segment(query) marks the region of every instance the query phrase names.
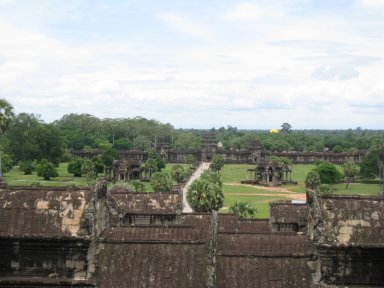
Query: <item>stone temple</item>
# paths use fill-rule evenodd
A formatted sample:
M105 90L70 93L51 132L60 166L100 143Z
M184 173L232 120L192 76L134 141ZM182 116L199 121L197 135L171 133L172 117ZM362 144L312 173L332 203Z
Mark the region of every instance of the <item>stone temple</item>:
M299 204L288 202L270 203L270 219L238 219L234 214L207 214L195 213L183 214L180 190L167 193L131 193L121 188L108 190L105 182L101 181L93 189L65 188L1 187L0 192L0 287L146 287L185 288L206 287L240 288L261 287L265 288L290 287L384 287L384 200L381 196L373 197L341 196L322 196L307 190L307 202Z

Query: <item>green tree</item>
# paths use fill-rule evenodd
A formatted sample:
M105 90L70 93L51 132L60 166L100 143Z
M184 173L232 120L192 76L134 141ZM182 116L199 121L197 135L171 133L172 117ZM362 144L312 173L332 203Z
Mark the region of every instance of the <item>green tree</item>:
M171 175L167 172L157 172L153 174L151 180L151 185L155 192L170 192L174 186L175 184L174 180L173 180Z
M61 158L61 161L59 162L70 162L72 160L72 156L69 150L68 149L64 149L63 154Z
M333 186L329 184L322 184L318 187L318 191L323 194L327 195L331 195L333 194L335 190Z
M139 135L133 139L133 145L134 149L143 150L149 149L151 146L152 142L148 136L144 135Z
M95 163L91 160L84 160L81 167L81 173L86 175L86 177L88 185L93 185L95 182L97 178L97 173Z
M178 133L174 144L176 149L190 150L197 149L201 149L201 136L196 134L192 132L188 132L180 131Z
M378 176L378 172L379 170L377 158L374 152L370 151L369 151L360 164L360 170L359 174L362 179L373 179Z
M81 177L82 175L82 165L83 165L85 160L84 159L79 157L71 161L68 165L67 169L68 173L74 174L75 177Z
M211 170L207 170L201 175L200 179L202 179L219 186L221 189L222 187L222 182L221 175Z
M42 123L38 116L32 114L20 113L14 120L7 134L7 138L12 145L9 146L9 151L14 157L15 162L30 160L37 160L46 159L58 165L63 155L64 151L63 146L64 145L58 129L54 125Z
M112 149L113 145L107 140L102 140L104 141L100 141L98 144L98 148L103 151L105 151L111 149Z
M215 155L211 163L210 168L212 171L217 172L219 173L222 168L224 165L224 160L223 156L219 155Z
M190 169L192 169L194 165L196 162L196 161L195 157L191 154L187 154L185 158L185 163L188 164Z
M145 185L139 180L133 180L129 182L129 187L135 192L144 192L145 190Z
M64 115L60 120L54 122L54 124L59 130L61 135L64 139L67 148L76 149L80 150L85 146L91 146L95 148L97 147L96 140L98 136L103 133L103 128L102 121L96 117L89 114L73 114Z
M8 101L4 99L0 99L0 135L2 135L5 133L9 126L11 122L14 117L13 107Z
M270 148L273 151L279 152L286 151L290 151L291 149L291 147L289 143L285 140L279 139L278 139L271 141ZM274 135L273 133L272 135Z
M119 158L118 154L116 150L112 148L105 150L101 156L101 160L104 165L107 166L111 166L113 162L113 160L118 160Z
M343 148L339 145L335 145L332 149L332 152L336 153L340 153L343 152Z
M24 173L24 175L31 175L34 170L35 172L35 165L34 161L30 160L27 160L23 162L20 162L19 167Z
M14 117L13 107L9 102L4 99L0 99L0 136L1 136L6 132L8 128L10 123ZM4 159L5 153L2 158L2 152L0 147L0 177L3 177L2 172L6 170L3 169L6 168L3 163L1 166L3 157Z
M194 181L189 188L187 194L187 200L191 207L197 212L210 212L219 210L223 205L224 199L224 195L221 187L217 184L201 178Z
M282 128L281 131L284 132L291 132L291 130L292 126L288 123L286 123L286 122L282 124L281 127Z
M44 158L58 166L63 155L64 151L64 144L58 130L54 125L41 123L31 132L31 137L30 141L33 141L37 147L38 155L31 159L35 159L39 160Z
M42 159L37 165L36 169L37 171L37 175L44 178L44 180L50 180L50 178L59 176L58 175L58 173L53 163L48 161L47 159Z
M133 142L127 138L120 138L115 141L113 145L113 148L117 150L129 150L133 148Z
M257 211L257 209L247 202L240 202L236 201L233 205L230 206L229 210L233 212L237 217L242 218L246 218L253 217L256 215Z
M12 159L8 154L4 153L2 155L2 160L1 158L2 164L2 173L6 173L10 171L12 168L14 163Z
M96 173L104 173L104 165L100 158L98 157L94 157L92 160L93 164L94 162L95 168Z
M359 166L352 162L347 162L343 164L344 176L345 177L347 182L346 185L346 189L348 189L349 184L351 180L352 180L356 177L359 172Z
M147 158L148 165L154 173L160 171L164 168L165 168L165 162L164 160L158 152L154 149L150 149L146 152L148 152L148 160Z
M342 173L338 170L334 164L327 162L321 162L315 169L317 173L318 173L320 177L321 183L328 184L334 184L339 183L342 178Z
M186 176L186 174L185 170L183 166L179 164L177 164L173 166L171 170L171 175L174 180L178 183L182 183Z
M308 189L312 189L317 191L320 185L321 185L321 181L319 173L315 170L311 170L307 175L305 179L305 184Z
M379 191L384 192L384 144L380 141L375 141L370 149L376 156L377 160L378 172L379 179L379 183L380 187L379 186Z
M274 162L279 163L281 163L288 166L292 166L292 164L293 164L291 160L286 157L271 156L269 159Z

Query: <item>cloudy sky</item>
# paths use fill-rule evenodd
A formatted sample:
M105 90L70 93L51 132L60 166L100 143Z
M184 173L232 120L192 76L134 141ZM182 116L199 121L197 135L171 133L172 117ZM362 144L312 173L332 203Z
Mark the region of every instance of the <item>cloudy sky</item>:
M0 97L11 102L17 113L24 112L39 114L45 122L52 122L69 113L88 113L101 118L112 118L141 116L173 124L176 128L210 128L230 125L246 129L278 128L286 121L295 129L318 128L361 128L383 129L384 95L384 0L260 0L256 1L214 0L109 0L0 0Z

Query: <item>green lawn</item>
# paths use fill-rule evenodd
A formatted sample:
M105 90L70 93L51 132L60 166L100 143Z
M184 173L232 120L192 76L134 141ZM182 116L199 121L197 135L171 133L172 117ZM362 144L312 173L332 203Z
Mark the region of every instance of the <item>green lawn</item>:
M253 205L257 210L256 218L269 218L269 202L272 202L282 200L290 200L287 198L282 197L264 196L254 196L225 195L223 208L221 208L220 212L229 212L231 211L228 211L229 207L236 201L243 202L247 202Z
M55 177L48 181L43 180L43 178L37 176L36 171L31 175L24 175L24 172L21 171L18 166L14 166L12 170L4 174L4 178L8 185L13 186L29 186L33 185L48 186L68 186L72 185L83 186L87 186L87 182L86 177L75 177L67 172L68 163L61 163L57 169L59 177ZM149 182L144 182L145 186L145 191L149 192L153 190ZM165 169L162 171L170 171L175 164L167 164ZM186 164L182 164L186 170L189 165ZM99 177L105 176L103 174L99 174Z
M244 180L248 179L249 175L248 177L247 169L253 168L255 167L254 165L242 164L225 164L220 172L220 173L222 177L223 183L239 183L243 180Z
M168 172L170 172L171 171L173 166L178 165L180 165L184 167L185 171L188 171L189 166L188 164L180 163L179 164L175 163L167 163L165 168L161 171Z
M82 186L86 186L87 182L85 177L74 177L73 174L68 174L67 169L68 163L61 163L57 169L59 177L55 177L48 181L43 180L43 178L37 176L36 171L31 175L24 175L24 172L21 171L18 166L12 167L14 168L3 176L8 185L13 186L28 186L32 185L49 186L66 186L73 185Z
M254 165L236 164L225 164L221 172L223 180L223 189L225 197L224 206L221 210L222 212L226 212L231 205L236 201L245 201L254 205L258 210L257 217L260 218L269 217L269 202L284 200L290 200L290 198L282 196L276 196L279 192L274 192L262 190L255 186L236 186L232 183L239 183L243 180L248 179L247 169L255 167ZM379 191L379 186L376 184L370 184L354 183L350 184L348 189L345 189L345 183L334 185L336 190L333 194L340 195L349 195L353 194L364 195L377 195ZM285 185L280 188L288 189L293 192L302 193L306 191L304 183L307 173L315 167L315 165L308 165L301 164L297 165L293 165L292 180L297 181L298 185ZM269 196L256 195L259 194L266 194L271 194ZM339 170L342 171L341 166L337 166ZM242 195L244 194L251 194L249 195Z

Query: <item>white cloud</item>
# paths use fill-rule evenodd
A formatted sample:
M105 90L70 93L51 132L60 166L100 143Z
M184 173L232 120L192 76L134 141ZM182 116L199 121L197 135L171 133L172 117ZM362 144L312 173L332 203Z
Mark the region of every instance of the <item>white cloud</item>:
M167 13L161 13L157 15L158 18L165 22L173 28L187 34L187 35L206 41L210 41L214 37L213 33L209 31L209 30L206 26L196 23L181 15L173 13Z
M348 80L359 76L359 72L353 67L349 66L339 66L325 67L321 66L323 67L319 67L313 71L312 76L314 78L320 80L340 80L338 81Z
M195 19L202 19L192 11L179 10L181 14L161 13L156 16L181 34L169 33L169 26L149 27L158 31L161 41L155 42L141 29L140 42L130 37L120 38L112 42L101 41L96 43L82 41L81 45L71 41L66 43L54 33L49 35L46 30L33 27L28 28L0 22L0 33L2 40L0 47L0 92L21 112L39 113L48 121L58 119L65 113L89 113L99 117L133 117L139 115L164 121L169 121L179 127L205 127L233 125L243 128L268 128L288 121L296 128L330 128L367 127L369 123L378 123L376 112L384 107L383 99L384 83L381 78L383 74L383 42L381 38L369 39L354 26L351 19L319 14L310 17L297 14L293 16L285 13L283 19L273 20L281 14L273 9L251 3L243 3L223 12L217 7L212 7L212 21L198 23ZM232 21L260 21L260 25L247 25L235 25ZM242 37L235 41L229 36L238 34Z
M359 5L366 8L377 8L384 7L384 0L357 0L358 5Z
M281 11L274 10L270 8L264 7L255 3L246 2L239 4L227 11L222 15L223 19L233 21L253 21L258 20L264 18L278 17L282 15Z

